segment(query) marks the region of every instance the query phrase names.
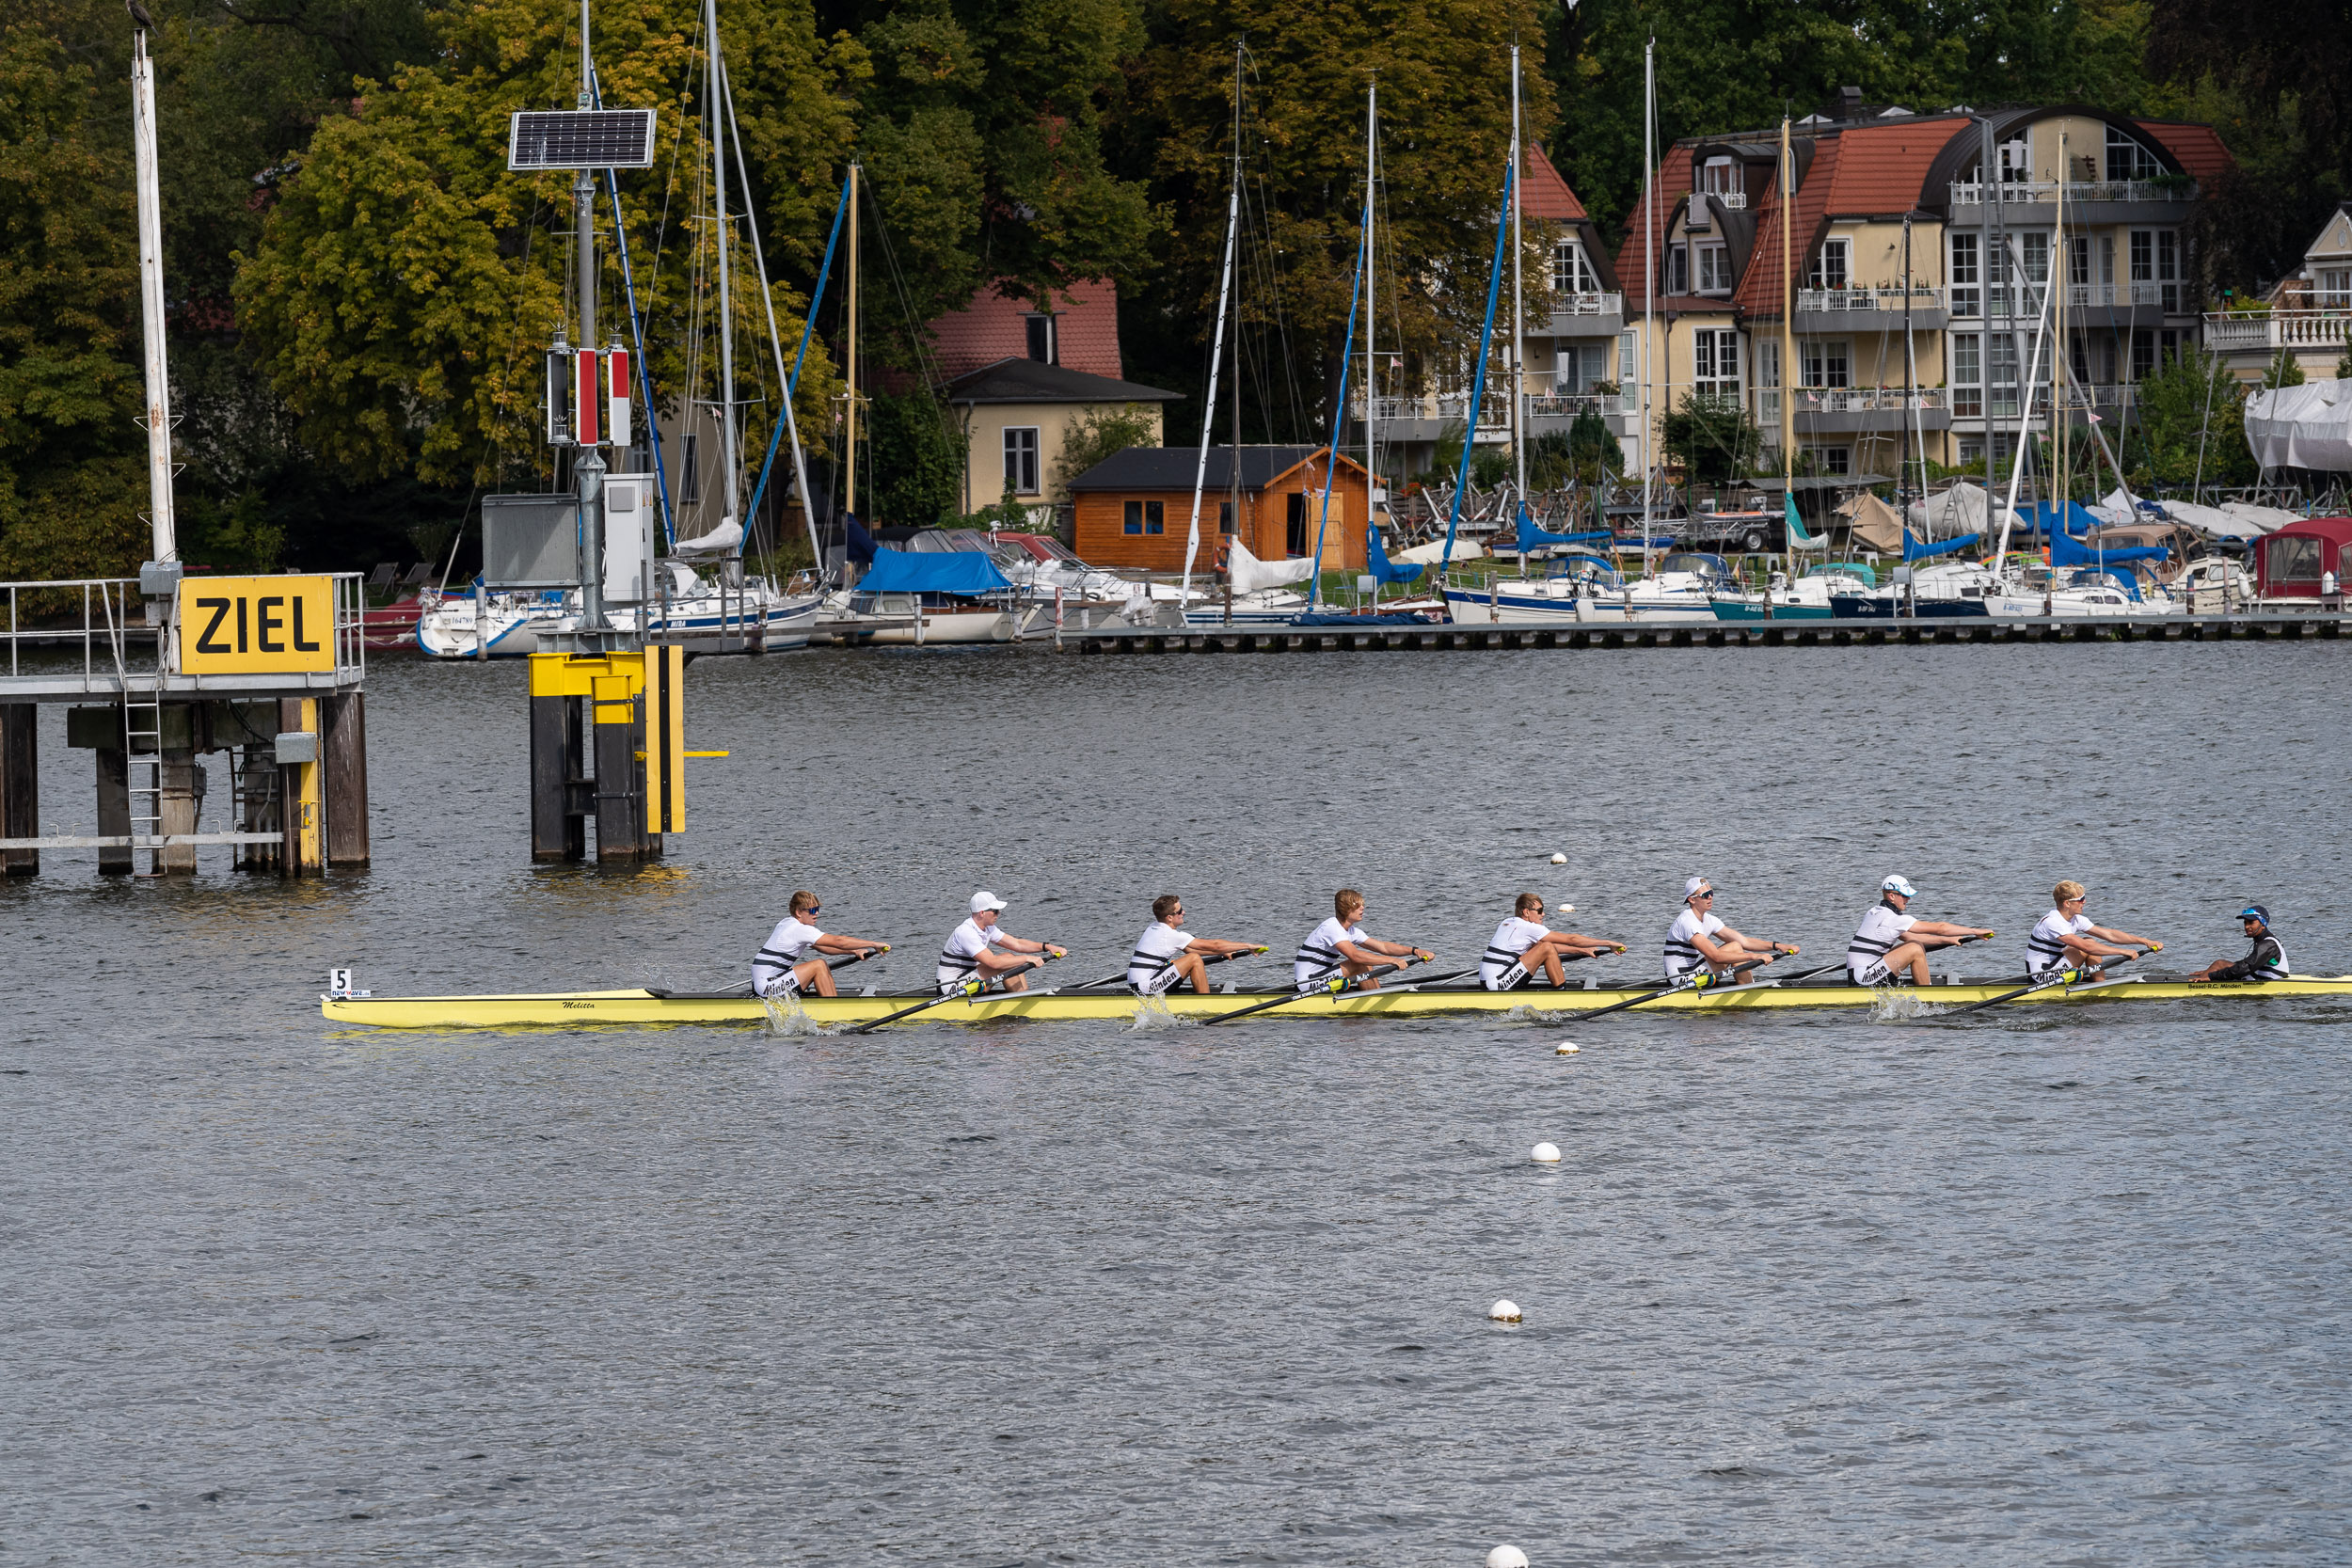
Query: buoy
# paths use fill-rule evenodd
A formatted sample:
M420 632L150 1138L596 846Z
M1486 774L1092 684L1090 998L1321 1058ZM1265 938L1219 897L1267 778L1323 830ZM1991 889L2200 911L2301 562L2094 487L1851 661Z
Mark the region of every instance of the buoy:
M1529 1568L1529 1560L1523 1551L1514 1545L1499 1544L1491 1550L1486 1559L1486 1568Z
M1555 1054L1562 1055L1575 1054L1580 1053L1581 1048L1571 1041L1562 1041L1555 1047Z
M1564 914L1575 912L1576 906L1572 904L1562 904L1555 907L1558 912Z
M1521 1311L1518 1305L1506 1298L1497 1300L1489 1309L1489 1318L1494 1321L1505 1323L1518 1323L1521 1321Z
M1562 1155L1556 1145L1547 1141L1536 1144L1531 1152L1531 1157L1534 1162L1541 1164L1555 1164L1561 1161Z
M1564 852L1554 852L1550 857L1550 863L1557 865L1563 865L1567 863L1567 858Z

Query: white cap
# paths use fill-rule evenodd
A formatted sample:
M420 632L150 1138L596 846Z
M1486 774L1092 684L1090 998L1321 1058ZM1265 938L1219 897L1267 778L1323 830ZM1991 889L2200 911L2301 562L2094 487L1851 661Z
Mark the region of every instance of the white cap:
M1705 893L1711 894L1714 890L1712 885L1706 878L1693 876L1686 880L1684 898L1686 902Z
M969 907L971 913L1003 911L1007 904L990 892L983 890L975 893L972 896Z
M1906 898L1918 896L1915 889L1901 874L1888 876L1882 881L1882 893L1893 893Z

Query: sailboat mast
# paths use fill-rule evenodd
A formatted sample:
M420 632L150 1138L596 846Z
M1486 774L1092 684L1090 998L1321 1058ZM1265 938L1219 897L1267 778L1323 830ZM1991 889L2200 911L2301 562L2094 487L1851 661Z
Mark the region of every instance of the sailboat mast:
M1651 382L1655 350L1655 299L1659 278L1657 267L1654 35L1645 47L1645 159L1644 218L1645 259L1645 316L1641 358L1641 420L1640 457L1644 466L1643 568L1647 572L1651 546L1653 481L1657 466L1653 448L1654 429L1651 409Z
M849 252L846 275L847 341L845 357L846 378L845 411L845 511L853 515L856 508L856 450L859 234L858 182L859 166L852 161L849 173Z
M1523 168L1519 47L1512 47L1512 122L1511 157L1515 177L1512 182L1513 324L1511 422L1518 505L1520 515L1526 515L1527 482L1525 444L1525 413L1526 402L1522 279L1523 247L1521 182L1517 174Z
M1238 104L1241 53L1237 44L1235 57L1235 154L1229 196L1228 222L1206 398L1203 403L1203 422L1179 607L1180 614L1189 603L1189 583L1200 538L1200 525L1208 453L1213 434L1233 266L1239 203ZM1230 624L1232 601L1230 557L1227 571L1226 619ZM1234 538L1238 540L1239 510L1233 514Z
M1793 488L1795 447L1793 422L1796 361L1793 325L1794 284L1793 277L1794 162L1789 118L1785 113L1781 133L1778 218L1781 243L1782 301L1782 329L1778 375L1780 443L1784 459L1784 513L1793 508Z
M719 286L721 365L719 405L722 428L722 525L737 520L739 460L733 398L735 380L732 335L732 293L720 57L721 48L715 0L707 0L708 92L706 129L711 147L714 176L714 210Z
M2065 191L2067 168L2067 137L2060 132L2053 247L2044 286L2053 291L2052 417L2056 460L2053 472L2053 498L2058 506L2054 527L2064 528L2064 503L2071 499L2071 409L2061 404L2062 371L2071 368L2071 349L2066 322L2066 294L2060 281L2066 277Z
M146 413L151 484L151 522L152 560L159 563L177 560L160 225L159 176L152 62L148 51L146 30L136 30L132 69L137 225L145 364Z
M1375 528L1376 502L1380 492L1375 458L1375 421L1376 415L1376 311L1375 306L1375 218L1366 217L1367 242L1364 248L1364 275L1366 368L1364 382L1364 443L1367 483L1367 530ZM1374 75L1368 97L1366 168L1366 214L1374 211L1375 185L1377 75Z
M1241 420L1242 389L1240 301L1235 289L1231 397L1232 424L1231 428L1230 502L1236 540L1240 536L1242 517ZM1232 114L1232 227L1229 231L1227 268L1229 280L1232 275L1241 188L1242 150L1242 109L1244 44L1236 42ZM1228 616L1230 622L1231 573L1228 569Z

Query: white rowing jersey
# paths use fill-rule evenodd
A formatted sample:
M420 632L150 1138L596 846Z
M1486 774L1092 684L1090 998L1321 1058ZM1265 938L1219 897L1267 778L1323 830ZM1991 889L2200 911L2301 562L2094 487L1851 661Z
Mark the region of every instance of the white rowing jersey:
M1346 959L1336 945L1343 942L1360 944L1371 939L1360 926L1344 926L1336 916L1325 920L1307 937L1294 958L1295 987L1304 990L1338 975Z
M2079 935L2089 930L2092 924L2087 915L2078 915L2070 920L2054 908L2037 922L2029 936L2027 945L2028 973L2041 974L2070 963L2070 953L2061 939L2069 935Z
M1479 972L1482 985L1489 990L1509 989L1528 974L1522 958L1533 945L1552 933L1542 924L1513 915L1499 926L1481 958Z
M784 984L788 989L798 989L792 974L793 967L813 956L813 945L825 933L789 913L773 929L753 962L753 982L755 992L765 994Z
M1180 977L1171 961L1193 942L1193 936L1156 920L1143 931L1132 955L1125 977L1131 989L1147 995L1157 994L1172 985Z
M1001 946L1009 935L996 927L983 928L973 919L967 918L952 934L941 953L936 969L936 982L944 990L961 985L979 972L978 954L993 946Z
M1866 912L1849 946L1846 962L1850 977L1859 984L1872 984L1886 974L1883 961L1886 953L1901 944L1909 928L1916 923L1916 918L1898 911L1883 901Z
M1706 965L1706 959L1692 940L1696 935L1711 936L1724 928L1724 922L1710 913L1703 917L1687 906L1670 926L1662 955L1664 978L1673 980Z

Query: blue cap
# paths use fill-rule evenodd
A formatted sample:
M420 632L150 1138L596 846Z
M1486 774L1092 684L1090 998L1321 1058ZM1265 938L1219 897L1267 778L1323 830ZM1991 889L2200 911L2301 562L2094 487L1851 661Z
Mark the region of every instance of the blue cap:
M2264 907L2258 904L2246 907L2237 917L2241 920L2255 920L2266 927L2268 922L2267 910Z

